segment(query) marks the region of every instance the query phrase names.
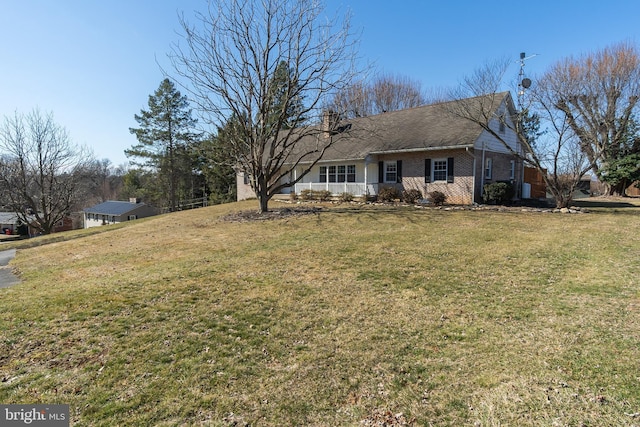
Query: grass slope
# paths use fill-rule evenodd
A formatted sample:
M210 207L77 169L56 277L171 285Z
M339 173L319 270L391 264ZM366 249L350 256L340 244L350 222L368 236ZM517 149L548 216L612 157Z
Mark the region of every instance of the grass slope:
M153 425L372 425L374 419L390 417L416 425L640 425L640 298L638 277L640 237L639 208L603 209L587 215L368 208L336 209L313 215L266 222L230 223L217 219L231 209L255 208L247 204L233 204L168 215L64 242L20 250L13 264L21 272L23 283L0 292L0 403L69 403L74 426Z

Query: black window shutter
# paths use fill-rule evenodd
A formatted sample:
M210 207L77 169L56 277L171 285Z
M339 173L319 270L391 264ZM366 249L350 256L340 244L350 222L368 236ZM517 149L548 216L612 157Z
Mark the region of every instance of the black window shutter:
M431 159L425 159L425 173L424 171L425 177L425 183L430 183L431 181Z
M454 181L454 158L450 156L447 160L447 183L453 183Z
M397 183L401 183L402 181L402 162L403 161L399 160L395 163L397 163Z
M379 183L383 183L384 181L384 163L383 161L379 161L378 163L379 171L379 177L378 181Z

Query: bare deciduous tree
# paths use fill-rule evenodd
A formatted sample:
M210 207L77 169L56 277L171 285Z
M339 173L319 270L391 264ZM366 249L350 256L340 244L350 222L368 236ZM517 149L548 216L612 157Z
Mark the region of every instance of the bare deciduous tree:
M412 80L405 76L386 74L378 77L370 83L361 80L354 83L335 95L330 104L330 109L344 112L344 118L350 118L364 117L391 111L395 111L424 105L426 101L420 82Z
M79 178L87 163L92 160L90 156L72 143L67 131L62 127L55 123L51 114L45 115L36 110L25 116L16 113L14 117L7 117L0 127L0 149L4 154L0 161L0 185L3 195L6 199L5 205L14 212L23 223L28 224L43 234L51 233L57 223L70 214L77 201L79 185Z
M110 160L105 158L105 159L91 161L86 164L81 177L81 190L83 193L83 198L90 204L100 203L109 200L117 200L123 185L124 166L120 167L114 167Z
M377 113L400 110L419 106L425 104L425 98L421 88L421 83L404 76L387 74L379 77L374 81L371 88L374 105Z
M541 79L545 84L547 91L555 94L555 107L564 113L572 130L579 139L580 146L598 176L609 161L616 160L628 138L629 126L640 96L640 53L636 47L629 43L621 43L596 52L587 54L577 58L568 58L560 61L550 68ZM610 187L610 193L624 193L622 188Z
M580 140L574 133L564 112L557 108L557 99L554 92L547 86L545 81L541 81L531 93L532 102L530 108L534 110L546 128L545 137L537 139L535 145L526 144L528 150L532 153L529 157L529 163L542 172L547 188L554 197L557 207L569 207L573 199L574 194L582 178L593 166L581 148Z
M235 131L227 135L229 157L236 167L251 177L251 184L259 201L261 213L268 209L268 201L283 189L297 183L317 162L335 138L323 138L321 126L306 126L320 121L322 104L329 95L346 87L352 81L355 56L348 16L337 26L323 15L323 6L316 0L210 0L208 12L197 15L198 26L191 25L181 17L185 45L176 44L170 57L177 74L189 82L185 86L203 115L203 119L218 128L223 128L231 119L236 121ZM274 78L283 61L288 66L289 72L284 85L280 78ZM299 142L316 136L316 145L302 147ZM292 114L291 106L305 103Z
M570 127L566 115L556 107L554 93L541 83L528 93L527 104L518 110L512 105L503 110L496 110L496 104L501 97L500 89L505 74L511 62L507 58L486 64L464 79L449 97L460 102L442 104L449 107L448 113L453 114L471 121L500 141L512 154L522 159L525 163L539 171L555 201L557 207L562 208L570 205L575 190L582 177L592 166L583 156L574 133ZM543 138L532 140L526 137L523 127L524 114L535 114L540 119L542 128L546 131ZM511 129L518 137L522 147L522 151L515 150L504 137L508 134L498 131L502 127Z
M328 108L329 110L342 112L343 118L353 118L366 117L375 114L373 108L373 102L371 98L371 89L361 80L359 80L335 94Z

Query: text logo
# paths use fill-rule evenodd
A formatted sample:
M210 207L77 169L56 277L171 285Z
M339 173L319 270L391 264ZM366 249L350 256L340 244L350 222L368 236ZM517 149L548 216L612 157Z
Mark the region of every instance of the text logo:
M51 405L39 404L33 405L9 404L7 405L0 405L0 425L4 427L21 426L60 427L69 427L69 405Z

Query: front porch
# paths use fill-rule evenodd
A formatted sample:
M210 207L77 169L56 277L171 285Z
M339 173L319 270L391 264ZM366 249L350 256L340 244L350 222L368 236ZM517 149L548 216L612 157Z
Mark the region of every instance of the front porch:
M329 191L333 195L339 195L343 193L348 193L354 196L369 196L378 194L379 183L363 183L365 182L357 183L352 182L336 183L327 183L309 182L307 183L297 183L294 187L294 192L299 195L303 190L322 191Z

